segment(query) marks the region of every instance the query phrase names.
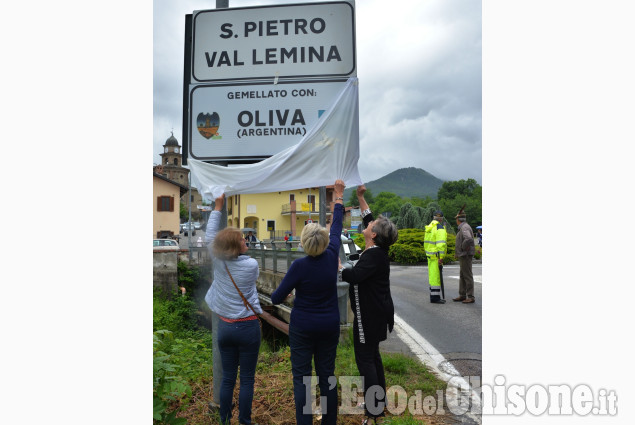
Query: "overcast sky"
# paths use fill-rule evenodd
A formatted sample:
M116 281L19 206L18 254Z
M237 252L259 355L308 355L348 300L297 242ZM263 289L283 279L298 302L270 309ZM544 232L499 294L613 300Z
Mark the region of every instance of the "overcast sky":
M395 2L365 0L356 2L357 75L359 80L360 130L360 150L359 171L363 182L373 181L399 168L414 167L424 169L442 180L475 179L481 184L482 171L481 102L481 2L472 0L402 0ZM182 95L183 71L184 16L196 10L213 9L217 3L213 0L154 0L153 17L154 101L153 163L160 163L163 145L173 129L176 139L182 144ZM282 1L228 0L231 7L304 2L298 0Z

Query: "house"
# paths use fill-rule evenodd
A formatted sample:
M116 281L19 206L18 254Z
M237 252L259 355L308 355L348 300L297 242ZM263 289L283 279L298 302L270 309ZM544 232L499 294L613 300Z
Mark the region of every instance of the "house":
M161 174L168 179L181 185L187 187L189 186L189 174L190 170L182 166L182 149L172 132L170 136L163 145L164 152L159 155L162 157L160 167L155 167L155 173L158 168ZM193 186L190 191L187 191L181 195L180 202L187 207L190 203L192 206L192 219L196 221L202 218L196 206L204 204L201 196Z
M242 228L252 228L256 230L256 236L259 240L276 239L284 239L284 234L299 238L302 230L309 221L319 222L319 208L320 202L319 187L269 193L251 194L241 194L228 197L226 201L227 209L227 225ZM326 214L327 222L330 221L333 199L333 186L326 186Z
M161 166L157 166L158 170L153 170L153 238L161 238L168 237L179 234L179 230L180 220L179 216L180 208L180 198L188 192L188 187L171 180L161 174Z

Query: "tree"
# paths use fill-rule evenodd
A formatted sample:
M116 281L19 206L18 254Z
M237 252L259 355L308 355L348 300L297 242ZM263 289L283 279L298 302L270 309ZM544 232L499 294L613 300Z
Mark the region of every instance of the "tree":
M432 202L428 202L426 206L422 209L423 213L422 214L422 221L427 224L428 224L433 220L434 214L437 210L438 211L442 209L436 201L430 201Z
M456 222L454 218L464 204L468 223L473 227L482 225L482 187L473 179L450 181L444 182L438 192L438 203L444 213L447 222L451 225L453 229L456 229Z
M424 197L426 198L417 197L407 198L408 197L403 198L403 202L408 202L412 204L414 206L419 206L423 208L427 208L425 207L431 202L433 202L433 199L428 196Z
M426 223L423 222L422 215L424 214L424 210L420 207L416 207L409 203L404 203L401 208L399 212L399 217L397 221L397 225L398 229L412 229L416 228L423 229Z
M185 204L181 202L180 205L179 211L179 215L181 220L187 220L189 216L188 210Z
M397 195L393 193L387 192L380 192L374 199L372 204L369 202L370 209L374 212L374 216L378 216L380 214L387 215L384 213L388 213L387 216L392 219L398 216L402 203L402 199Z
M468 180L448 181L444 182L439 189L437 194L437 198L439 201L443 199L453 199L460 195L464 195L470 197L475 195L475 191L477 187L480 188L480 184L479 186L475 179L466 179Z
M464 204L465 204L465 212L467 217L467 221L473 228L479 225L482 225L482 203L480 197L470 197L463 195L458 195L452 199L444 199L439 201L442 210L448 222L456 229L456 222L454 218Z

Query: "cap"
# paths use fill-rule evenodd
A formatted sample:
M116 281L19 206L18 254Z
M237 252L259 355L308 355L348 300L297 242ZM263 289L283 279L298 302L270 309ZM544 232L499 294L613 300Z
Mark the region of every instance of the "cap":
M434 212L433 219L437 220L438 221L439 219L443 219L443 215L442 211L439 210Z

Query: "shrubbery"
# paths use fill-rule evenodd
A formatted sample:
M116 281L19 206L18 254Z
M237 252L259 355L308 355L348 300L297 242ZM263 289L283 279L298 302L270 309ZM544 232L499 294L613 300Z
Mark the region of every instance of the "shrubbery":
M359 246L363 251L365 248L365 240L363 234L358 234L354 234L351 238L357 246Z
M424 243L425 231L421 229L400 229L398 241L390 247L389 256L390 260L404 264L414 264L428 261L424 249ZM444 265L456 260L455 256L455 235L448 233L446 238L447 246L447 252L443 260Z
M175 293L170 296L163 295L160 291L155 290L153 304L153 331L162 330L168 330L175 334L176 337L191 337L199 328L197 324L197 308L195 302L188 296L183 296L179 293Z
M167 295L157 289L154 294L153 308L153 415L155 423L162 423L174 425L186 424L185 419L176 417L178 410L174 406L185 406L192 395L192 390L190 383L212 374L212 333L197 324L197 305L188 295L182 295L178 292Z
M424 250L413 245L404 244L400 243L395 243L390 247L389 252L389 256L390 260L400 263L408 264L412 264L426 261L426 256Z

